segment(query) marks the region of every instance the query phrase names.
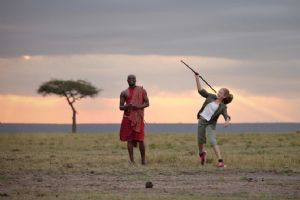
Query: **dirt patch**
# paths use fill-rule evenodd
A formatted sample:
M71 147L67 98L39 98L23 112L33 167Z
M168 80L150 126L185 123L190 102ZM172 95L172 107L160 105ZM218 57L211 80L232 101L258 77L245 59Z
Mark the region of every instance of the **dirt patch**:
M0 193L4 196L9 196L22 195L22 193L31 194L38 196L48 193L59 194L67 192L95 192L99 193L103 192L126 193L134 192L147 193L188 193L223 194L228 195L240 193L249 194L265 194L285 196L292 198L300 198L300 173L291 174L271 172L246 172L230 170L223 170L221 171L199 172L181 172L174 175L167 175L159 174L149 177L139 178L139 175L131 175L135 177L134 179L129 175L123 176L107 174L97 173L93 171L89 171L84 173L80 172L66 172L59 174L51 172L41 171L12 173L8 172L0 174ZM146 188L144 184L150 180L153 184L153 188Z

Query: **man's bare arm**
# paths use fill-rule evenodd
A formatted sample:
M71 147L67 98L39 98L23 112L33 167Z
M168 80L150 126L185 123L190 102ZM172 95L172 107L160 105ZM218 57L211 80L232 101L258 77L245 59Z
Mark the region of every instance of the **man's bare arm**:
M125 91L123 91L122 93L121 91L120 98L119 109L122 110L126 110L130 109L131 105L125 105L126 98L125 93Z

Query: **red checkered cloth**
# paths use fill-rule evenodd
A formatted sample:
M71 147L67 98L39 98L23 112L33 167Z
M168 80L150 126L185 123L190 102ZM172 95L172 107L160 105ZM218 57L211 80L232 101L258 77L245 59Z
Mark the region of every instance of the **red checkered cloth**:
M124 113L120 129L120 140L123 141L132 141L134 140L139 141L143 141L144 139L144 109L139 109L141 110L136 110L124 111ZM143 88L144 87L137 86L134 88L128 88L127 91L129 93L129 97L126 100L126 104L130 104L138 106L143 104L145 92Z

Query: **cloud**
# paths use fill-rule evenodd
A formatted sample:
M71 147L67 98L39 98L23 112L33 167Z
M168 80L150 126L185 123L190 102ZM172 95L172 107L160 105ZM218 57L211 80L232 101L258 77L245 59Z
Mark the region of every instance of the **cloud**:
M143 1L131 0L121 1L117 0L107 1L84 1L75 0L71 1L61 0L46 1L30 0L26 1L6 0L1 3L0 14L0 42L5 48L0 48L0 57L13 56L19 56L24 54L37 55L78 54L99 54L188 55L207 57L224 57L234 59L266 59L279 58L287 60L299 57L300 47L299 25L300 17L298 10L300 3L292 0L282 1L277 0L273 1L266 0L260 1L179 1Z
M300 82L299 78L300 70L299 66L300 60L283 61L279 60L269 61L259 61L237 60L220 58L200 57L144 55L116 55L96 54L94 55L71 55L49 56L30 56L30 60L22 57L0 59L0 85L1 83L0 93L7 94L37 95L36 91L41 84L51 79L71 79L75 80L80 79L87 80L97 87L103 89L98 97L118 97L121 91L128 87L126 80L128 74L136 74L137 78L137 84L144 86L150 95L155 95L169 92L183 94L187 91L196 90L194 77L191 71L184 66L179 60L183 59L204 77L213 87L220 88L222 87L235 88L253 95L261 95L266 96L295 98L300 97L298 93ZM208 88L204 83L204 87Z
M36 90L40 84L53 78L64 79L84 79L103 90L96 99L97 103L105 105L111 110L116 108L112 104L117 103L121 91L127 88L126 78L129 73L137 74L137 83L147 89L148 94L154 105L149 111L153 117L159 108L167 112L168 108L180 106L180 100L189 104L188 113L181 109L185 115L192 116L195 108L199 106L192 99L196 88L193 74L179 61L182 59L195 68L215 88L227 87L232 90L239 104L234 104L233 115L240 116L239 112L244 113L257 107L254 113L247 115L250 121L263 121L274 120L293 121L300 116L291 114L291 110L299 110L296 102L299 98L300 52L300 24L299 1L285 0L237 1L233 0L223 1L167 0L163 1L115 0L106 1L102 0L73 1L59 0L44 1L34 0L21 1L13 0L2 0L0 10L0 42L2 47L0 51L0 95L4 94L37 98ZM93 120L85 119L87 121L97 121L98 114L86 104L81 104L85 107L82 112L89 112L85 116L92 116ZM119 112L109 114L108 109L101 120L108 116L115 120ZM163 120L180 121L180 117L174 114L174 118ZM297 105L288 107L286 112L281 106L286 104ZM246 103L245 99L256 102L254 106ZM269 108L269 101L275 102ZM279 112L271 113L275 109ZM98 108L103 111L104 107ZM149 120L154 122L155 118Z
M53 96L44 97L17 95L0 95L0 104L2 109L0 115L0 121L4 123L71 123L71 110L64 98ZM234 89L233 92L241 95L235 96L234 101L228 105L228 112L232 118L232 123L257 122L299 122L300 110L298 103L300 98L294 99L279 98L271 97L266 99L264 96L252 96L242 91L238 91ZM197 123L196 115L204 100L195 91L191 91L184 94L168 93L150 96L150 107L145 110L145 119L147 123ZM75 107L78 111L77 120L78 123L120 123L123 113L118 109L119 101L119 97L113 98L87 98L75 103ZM219 123L224 123L223 117L220 117Z
M297 103L300 99L299 97L295 98L283 97L269 97L257 95L250 95L244 91L233 90L234 93L239 94L238 96L235 96L234 100L230 105L229 103L228 109L233 117L234 116L233 120L241 121L248 122L246 121L257 122L299 122L300 111L299 113L300 107Z

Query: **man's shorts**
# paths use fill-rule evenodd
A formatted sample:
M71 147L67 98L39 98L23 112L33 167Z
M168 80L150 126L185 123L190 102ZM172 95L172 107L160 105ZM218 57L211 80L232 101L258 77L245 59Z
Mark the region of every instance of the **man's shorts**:
M206 144L206 136L207 136L209 141L211 145L215 145L217 144L216 135L216 124L211 124L207 121L204 118L203 120L200 116L198 123L198 144Z

